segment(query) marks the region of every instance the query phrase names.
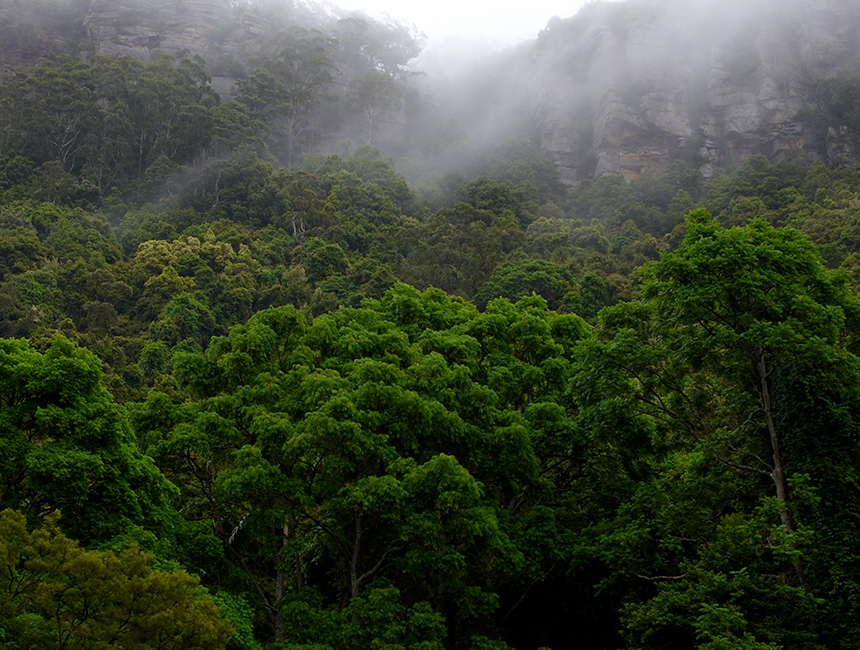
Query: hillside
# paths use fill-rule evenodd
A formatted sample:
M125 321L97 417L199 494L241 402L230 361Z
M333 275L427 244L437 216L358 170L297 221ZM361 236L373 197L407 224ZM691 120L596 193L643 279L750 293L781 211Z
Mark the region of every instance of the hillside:
M860 9L851 0L773 2L768 0L714 4L683 1L592 2L572 18L553 19L537 40L464 66L438 63L426 79L405 74L405 66L420 50L408 29L312 4L232 3L228 0L173 0L147 4L134 0L81 0L62 4L61 13L22 9L10 1L0 6L6 33L0 64L7 69L25 68L47 53L130 56L146 65L164 54L198 56L204 61L214 89L227 101L236 95L236 82L248 78L284 30L302 28L338 41L327 93L344 97L352 93L363 69L359 58L368 54L399 85L397 100L362 109L378 113L374 127L349 131L328 112L315 121L312 149L335 151L344 140L383 147L386 152L400 155L430 145L446 121L456 120L476 147L487 147L513 137L528 139L555 164L565 184L619 172L629 179L665 169L673 160L682 160L709 178L732 171L752 155L761 154L775 164L805 153L830 165L857 165L860 122L852 105L860 87L856 72L860 63L860 47L853 27L860 19ZM442 80L440 65L449 66Z
M4 75L0 79L0 576L0 650L717 650L855 650L860 644L860 171L852 159L860 117L848 4L820 4L801 21L750 1L744 13L694 13L690 3L592 3L570 20L553 21L539 39L425 76L410 67L420 48L413 29L313 4L162 2L0 1ZM685 54L711 33L709 53Z

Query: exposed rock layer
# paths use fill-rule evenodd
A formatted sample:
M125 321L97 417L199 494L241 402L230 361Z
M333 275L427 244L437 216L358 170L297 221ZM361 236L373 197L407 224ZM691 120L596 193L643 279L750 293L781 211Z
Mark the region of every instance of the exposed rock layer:
M662 169L672 160L683 158L709 176L729 170L758 152L777 162L802 150L836 165L859 163L843 125L833 124L824 144L821 129L805 119L818 108L816 94L820 82L856 71L860 60L856 28L860 14L854 0L750 0L742 4L671 0L662 2L591 3L573 19L552 21L531 52L534 69L529 90L537 139L542 150L554 160L565 182L573 184L587 177L619 172L629 178Z

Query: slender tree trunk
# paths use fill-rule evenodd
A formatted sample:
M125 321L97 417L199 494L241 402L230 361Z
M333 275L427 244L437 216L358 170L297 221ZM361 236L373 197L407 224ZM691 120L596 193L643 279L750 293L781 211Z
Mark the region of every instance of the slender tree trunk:
M761 384L760 393L763 410L771 444L773 459L773 469L772 474L777 498L780 502L780 514L782 523L787 533L791 533L793 528L787 502L787 492L779 439L774 420L772 408L768 375L763 351L759 351L758 359L756 363L758 376Z
M145 136L146 132L142 129L140 135L138 157L138 177L143 179L144 175L144 158L145 140Z
M279 610L279 605L284 598L287 574L282 568L282 564L289 557L288 548L290 540L295 537L295 526L292 518L285 522L281 530L275 529L275 533L281 535L282 545L276 556L275 604L273 608L273 618L276 640L280 642L285 639L283 618ZM293 559L295 566L296 589L300 594L303 589L303 578L300 555L298 551L293 551Z
M304 580L300 554L298 550L293 550L293 556L295 575L295 586L298 593L302 593L304 586ZM294 517L291 516L284 529L284 546L288 540L292 540L296 538L296 532L297 528Z
M304 585L303 573L300 555L298 551L295 551L294 554L295 569L296 575L296 584L297 592L300 593L303 591Z
M787 498L787 487L779 437L774 419L772 407L768 371L764 351L760 349L757 354L756 369L761 384L760 391L762 406L769 435L773 457L773 467L772 476L774 483L776 495L780 503L780 514L781 522L786 532L790 535L793 531L793 524ZM802 561L798 558L794 563L796 573L801 584L805 587L806 583L805 574Z
M292 169L294 150L294 143L296 135L296 126L294 118L288 118L288 131L287 154L286 169L290 170Z
M289 522L285 522L281 531L282 539L282 545L276 556L276 573L275 596L276 610L274 615L275 631L276 640L280 642L284 641L284 631L283 618L278 607L284 598L285 573L282 568L282 564L284 553L288 545L291 532Z
M355 514L354 518L355 522L355 535L352 553L350 560L350 589L352 599L358 595L360 587L360 582L358 574L358 565L360 553L362 532L361 519L361 515Z
M296 211L291 209L292 215L291 223L292 225L294 239L297 244L301 244L305 237L305 226L303 212L300 216Z

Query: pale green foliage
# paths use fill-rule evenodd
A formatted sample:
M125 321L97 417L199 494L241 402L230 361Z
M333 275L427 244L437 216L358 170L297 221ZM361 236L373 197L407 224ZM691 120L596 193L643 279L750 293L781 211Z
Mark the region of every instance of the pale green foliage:
M6 509L0 515L0 573L5 577L0 590L0 648L44 650L207 650L224 648L232 632L230 625L219 618L218 608L195 578L183 571L160 571L152 569L152 557L132 547L120 554L83 549L75 542L49 526L27 531L24 515Z

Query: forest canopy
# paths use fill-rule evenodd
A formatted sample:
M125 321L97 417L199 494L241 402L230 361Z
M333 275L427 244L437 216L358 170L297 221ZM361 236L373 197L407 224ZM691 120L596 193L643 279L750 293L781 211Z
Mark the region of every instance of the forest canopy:
M400 116L420 105L407 80L420 43L410 28L357 16L325 14L296 2L292 27L274 31L247 60L163 53L149 61L61 50L0 77L0 512L0 648L90 648L288 650L795 649L854 648L859 645L860 397L860 173L799 154L774 163L753 155L726 176L707 177L682 158L632 180L610 174L567 185L532 140L515 138L476 150L455 120L421 135L418 146L399 150L386 141ZM266 16L268 2L234 2L230 20ZM831 109L850 119L850 85L820 88L840 99ZM230 96L214 89L227 73L237 76ZM29 44L23 26L6 45Z

